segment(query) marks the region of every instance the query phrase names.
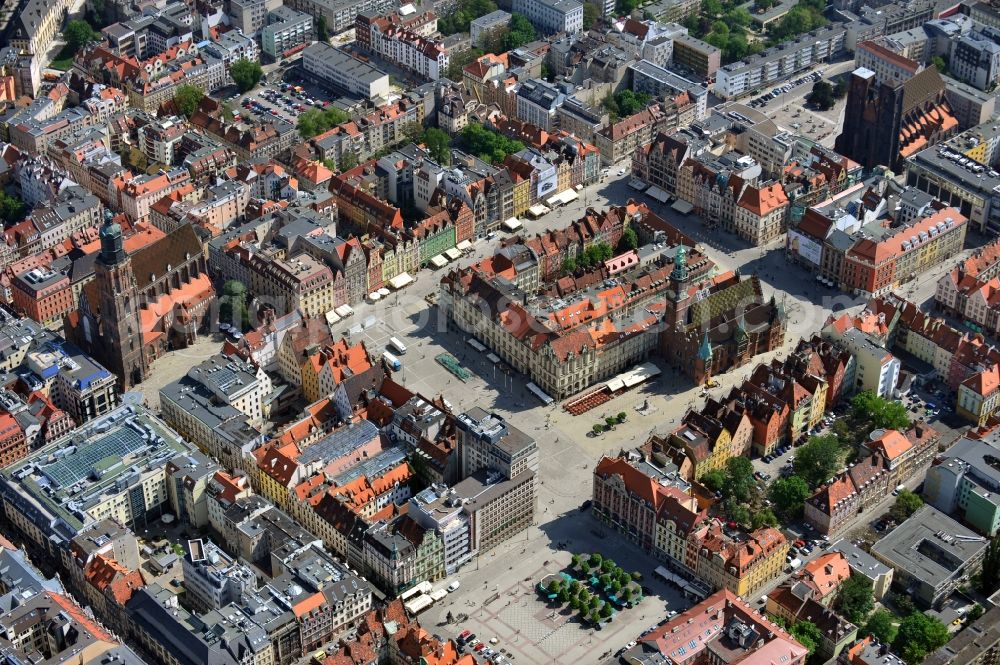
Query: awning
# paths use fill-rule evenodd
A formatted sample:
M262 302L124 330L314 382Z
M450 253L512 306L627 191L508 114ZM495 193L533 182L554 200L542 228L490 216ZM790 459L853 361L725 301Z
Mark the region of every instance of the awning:
M656 186L653 186L648 188L645 192L646 195L659 201L662 203L666 203L669 199L669 195L666 191L661 188Z
M448 248L443 254L451 260L458 260L462 255L460 251L455 248Z
M642 191L646 189L648 185L641 180L636 178L632 178L629 182L629 187L630 187L639 191Z
M368 295L368 299L373 302L380 300L381 296L379 292L377 291L376 291L369 294Z
M437 268L443 267L447 264L447 260L441 255L436 255L430 259L430 263Z
M328 324L332 326L341 320L341 317L336 314L335 311L331 310L324 315Z
M607 382L606 387L612 392L616 392L626 387L624 382L621 378L617 377Z
M564 204L577 200L579 197L576 191L569 189L561 193L562 200Z
M389 285L394 289L400 289L408 285L414 281L412 277L406 272L404 272L389 280Z
M688 214L694 210L694 205L679 198L672 204L671 208L678 212L682 214Z
M522 227L522 225L517 218L511 218L507 220L502 224L509 230L514 231Z
M645 363L634 368L630 371L620 376L627 387L637 385L654 377L662 373L656 366L651 363Z
M549 208L543 205L537 204L530 207L528 211L532 216L536 217L540 217L549 212Z
M468 240L463 240L456 245L456 249L463 252L468 250L472 248L472 243Z
M378 294L382 297L386 297L390 294L390 290L387 288L383 287L379 289L378 290Z
M583 184L577 184L574 189L578 192L583 190L584 187Z
M491 363L496 364L502 361L501 360L501 359L493 353L489 353L488 355L487 353L487 358Z
M353 315L354 313L353 309L349 305L345 304L338 307L334 310L341 318L345 318Z

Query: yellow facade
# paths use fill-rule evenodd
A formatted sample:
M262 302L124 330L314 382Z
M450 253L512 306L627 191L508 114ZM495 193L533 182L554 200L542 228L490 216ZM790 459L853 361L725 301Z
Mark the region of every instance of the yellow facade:
M817 427L824 416L826 409L828 390L828 384L823 380L818 386L813 394L810 419L810 429Z
M310 403L314 402L320 399L319 377L318 372L321 371L321 366L318 370L311 357L301 365L301 377L302 393L306 400Z
M746 598L761 588L781 573L789 548L789 544L785 543L773 551L770 555L751 566L741 578L735 580L735 593L741 597Z
M518 217L522 216L529 207L530 197L530 190L531 184L529 179L524 179L519 182L515 183L513 189L513 216Z
M714 470L724 470L727 461L733 456L733 442L731 434L726 429L722 429L718 438L711 447L711 453L705 460L695 463L694 472L694 478L699 481L703 475L709 471Z

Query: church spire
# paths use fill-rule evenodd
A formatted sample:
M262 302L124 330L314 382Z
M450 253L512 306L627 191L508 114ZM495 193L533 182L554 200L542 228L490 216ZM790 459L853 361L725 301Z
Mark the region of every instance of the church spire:
M101 246L100 259L105 265L110 266L116 265L122 262L125 258L125 254L123 246L122 231L121 226L113 221L113 212L109 209L105 207L104 214L104 221L99 233Z

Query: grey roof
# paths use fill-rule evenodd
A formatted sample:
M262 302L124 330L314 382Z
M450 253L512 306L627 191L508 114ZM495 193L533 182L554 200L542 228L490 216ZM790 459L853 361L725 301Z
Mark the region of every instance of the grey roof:
M1000 444L1000 433L994 432L984 441L963 437L954 444L942 455L940 465L945 466L965 465L965 474L975 479L978 484L996 492L1000 492L1000 448L996 447Z
M488 442L512 456L526 449L535 447L536 443L533 438L504 420L501 416L489 412L477 406L458 416L457 420L459 428L476 438Z
M687 91L695 97L703 96L708 94L708 90L700 84L691 81L675 73L646 60L641 60L631 64L629 68L648 77L665 84L678 92Z
M113 496L126 492L139 481L142 471L161 466L179 453L193 452L193 448L162 421L140 405L124 405L88 423L0 472L0 492L44 533L57 542L69 540L94 520L86 511Z
M978 174L975 169L982 166L960 153L945 146L939 146L932 148L928 148L919 152L908 160L912 164L927 170L956 184L965 189L990 197L995 189L1000 186L1000 172L985 167ZM962 158L968 163L963 165Z
M370 421L365 419L336 430L319 441L307 447L300 455L297 461L304 466L317 461L326 463L349 454L372 439L380 436L379 429Z
M924 506L872 547L872 553L897 569L904 570L911 576L934 587L938 586L962 571L966 563L975 559L987 546L987 540L929 505Z
M828 552L838 552L844 555L848 562L853 574L860 574L870 579L875 579L891 572L890 568L854 544L848 539L841 539L832 544Z
M355 80L366 83L371 83L381 78L387 74L372 65L361 61L343 51L323 42L315 42L303 50L302 58L313 58L327 62L337 69L350 72L350 76Z

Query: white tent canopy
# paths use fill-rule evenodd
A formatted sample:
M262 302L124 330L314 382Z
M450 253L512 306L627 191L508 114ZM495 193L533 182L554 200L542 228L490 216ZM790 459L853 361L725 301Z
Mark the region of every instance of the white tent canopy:
M327 321L328 325L333 325L340 321L341 317L336 314L335 311L331 310L324 315Z
M394 289L400 289L408 285L414 281L412 277L406 272L404 272L389 280L389 285Z
M455 248L449 248L443 253L451 260L456 260L461 258L461 252Z
M443 267L447 264L447 260L441 255L436 255L430 259L430 263L436 267L439 268Z
M669 199L669 194L664 190L656 186L653 186L648 188L645 192L646 195L659 201L662 203L666 203Z
M378 292L381 297L385 297L391 294L388 288L383 287L379 289L378 288Z
M472 243L468 240L463 240L456 245L456 249L462 252L472 249Z
M511 231L515 231L523 226L516 218L510 218L503 223L505 227Z
M345 304L338 307L333 311L342 318L346 318L353 315L354 313L353 309L349 305Z
M694 205L679 198L672 204L671 208L682 214L688 214L694 210Z
M381 294L377 291L368 294L368 299L373 302L380 300L381 296Z

